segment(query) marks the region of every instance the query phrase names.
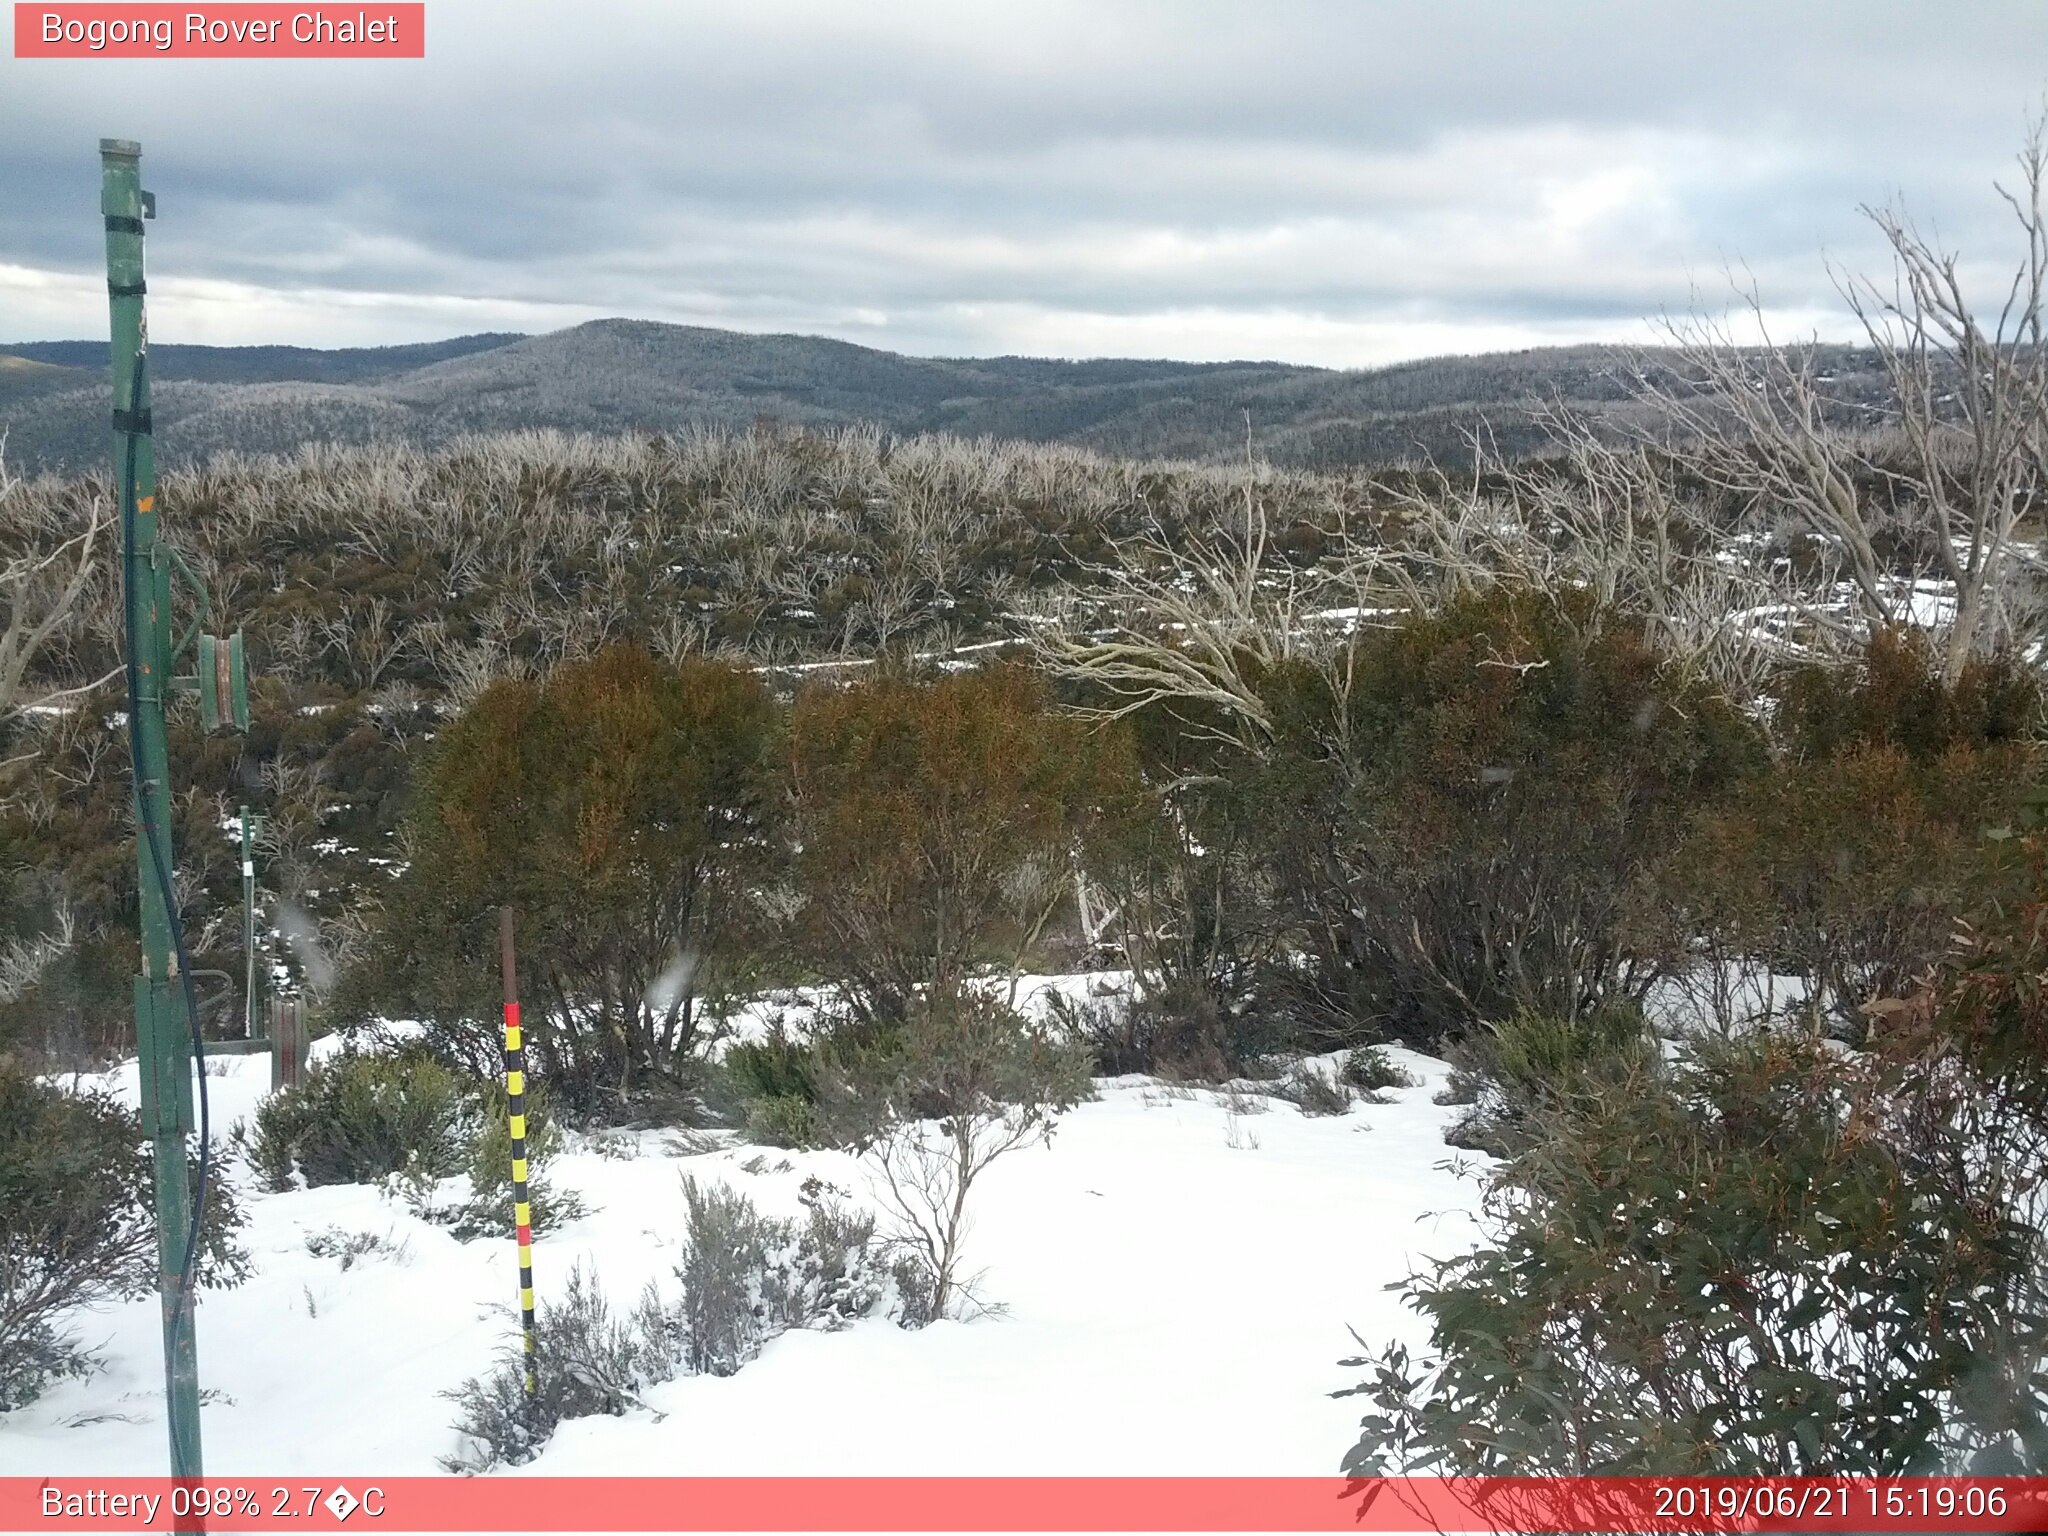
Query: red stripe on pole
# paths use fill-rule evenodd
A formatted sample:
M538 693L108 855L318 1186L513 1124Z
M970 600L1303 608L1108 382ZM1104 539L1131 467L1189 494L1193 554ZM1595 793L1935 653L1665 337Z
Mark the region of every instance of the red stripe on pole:
M530 1246L532 1239L530 1224L519 1224L516 1229L517 1243L522 1246Z
M2039 1531L2048 1528L2048 1478L1867 1478L1389 1479L1353 1482L1332 1478L392 1478L289 1476L208 1478L184 1493L187 1511L205 1513L210 1531L363 1528L378 1531L740 1531L925 1532L1634 1531ZM169 1528L174 1485L170 1478L0 1478L0 1530L132 1530ZM154 1517L113 1500L155 1497Z

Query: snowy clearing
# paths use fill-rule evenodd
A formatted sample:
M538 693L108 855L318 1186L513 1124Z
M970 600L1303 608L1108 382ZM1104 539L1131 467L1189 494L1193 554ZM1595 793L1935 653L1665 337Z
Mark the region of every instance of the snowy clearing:
M1447 1070L1429 1058L1388 1050L1417 1083L1335 1117L1309 1118L1282 1100L1236 1101L1139 1078L1105 1079L1050 1143L999 1162L979 1185L966 1266L998 1313L910 1332L878 1317L837 1333L788 1333L731 1378L687 1377L653 1388L645 1413L567 1422L528 1472L543 1474L1330 1475L1354 1440L1358 1406L1326 1395L1356 1376L1336 1363L1363 1339L1422 1338L1387 1288L1419 1260L1469 1244L1476 1185L1451 1171L1441 1131L1458 1112L1431 1102ZM197 1319L209 1474L433 1474L457 1446L443 1392L487 1368L516 1331L512 1240L461 1243L369 1185L259 1194L224 1142L230 1126L253 1110L267 1083L267 1057L223 1058L209 1077L217 1145L248 1206L253 1278L234 1291L203 1293ZM865 1168L848 1154L736 1147L690 1154L671 1132L574 1141L551 1169L557 1187L583 1197L590 1213L537 1242L537 1286L545 1302L580 1261L620 1307L654 1279L674 1295L684 1174L732 1183L770 1213L796 1213L799 1183L812 1173L868 1205ZM156 1474L166 1470L157 1307L153 1298L83 1318L85 1336L104 1345L107 1369L0 1420L0 1475ZM401 1250L351 1263L309 1253L307 1239L331 1229L384 1235ZM133 1063L105 1080L133 1101Z

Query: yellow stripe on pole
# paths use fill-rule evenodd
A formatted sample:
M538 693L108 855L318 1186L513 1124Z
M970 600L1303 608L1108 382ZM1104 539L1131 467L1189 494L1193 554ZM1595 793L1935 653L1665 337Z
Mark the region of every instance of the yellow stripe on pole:
M500 944L504 997L505 1081L514 1193L515 1238L517 1243L524 1348L527 1361L525 1389L530 1404L538 1401L536 1322L531 1243L531 1207L525 1196L529 1169L525 1146L524 1069L515 962L515 914L510 906L500 907Z

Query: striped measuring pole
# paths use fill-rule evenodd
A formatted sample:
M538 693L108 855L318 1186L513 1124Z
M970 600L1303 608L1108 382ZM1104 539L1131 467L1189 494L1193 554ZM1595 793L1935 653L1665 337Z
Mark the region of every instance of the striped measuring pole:
M504 998L505 1064L509 1132L511 1144L513 1193L525 1366L525 1390L529 1400L537 1394L537 1346L532 1264L532 1239L526 1142L523 1044L515 969L513 908L501 907L501 950Z

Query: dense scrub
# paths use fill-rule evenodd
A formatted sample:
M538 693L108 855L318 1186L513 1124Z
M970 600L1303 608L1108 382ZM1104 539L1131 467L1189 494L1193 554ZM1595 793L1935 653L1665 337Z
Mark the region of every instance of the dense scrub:
M834 676L883 655L1010 639L1016 610L1076 577L1139 527L1202 528L1227 516L1247 470L1109 461L1077 450L943 439L894 440L870 430L815 434L769 431L598 439L547 433L459 442L433 454L409 447L309 448L283 459L231 459L162 479L157 499L167 532L210 588L216 623L244 628L251 656L253 725L247 737L202 738L186 706L171 712L175 834L196 962L238 973L239 855L221 829L244 802L270 818L257 857L269 962L297 984L322 984L363 937L362 907L407 857L395 839L427 744L496 679L532 680L624 639L673 663L695 653L717 656L786 689L800 663ZM123 738L116 729L118 612L109 561L36 659L29 693L97 683L59 709L0 717L0 1042L74 1066L102 1062L122 1041L131 1008L123 946L134 899ZM1312 556L1319 534L1362 511L1365 489L1345 479L1260 472L1261 493ZM16 487L23 524L76 532L105 483L43 479ZM240 1020L240 997L221 998L218 1027Z
M1278 908L1305 948L1307 963L1285 989L1307 1025L1322 1021L1335 1039L1362 1026L1433 1044L1467 1024L1527 1011L1574 1019L1599 1006L1640 1002L1659 969L1659 957L1632 943L1626 920L1632 894L1672 853L1690 820L1762 763L1761 733L1713 689L1675 677L1634 630L1611 622L1580 596L1499 588L1395 629L1369 631L1353 648L1341 691L1312 678L1282 695L1278 740L1256 771Z
M1797 1029L1700 1042L1667 1071L1646 1062L1596 1078L1581 1074L1535 1104L1508 1161L1487 1177L1485 1239L1475 1251L1416 1274L1407 1298L1432 1324L1431 1352L1418 1358L1397 1347L1349 1363L1373 1368L1356 1390L1372 1405L1348 1468L1479 1474L2041 1472L2048 1467L2048 1214L2038 1173L2048 1155L2048 1043L2041 992L2045 853L2036 813L2008 865L2010 899L1979 895L1974 934L1944 956L1912 997L1881 1000L1870 1050L1850 1056Z
M1130 965L1173 1016L1158 1033L1197 1055L1241 1057L1269 1047L1256 994L1340 1034L1361 1011L1425 1038L1457 987L1484 1013L1498 1001L1471 993L1471 960L1444 950L1408 957L1398 936L1356 931L1342 894L1361 879L1441 905L1473 870L1412 874L1428 847L1324 846L1373 797L1422 796L1417 839L1471 811L1498 828L1561 767L1471 785L1430 781L1416 730L1494 729L1496 753L1529 744L1551 681L1511 677L1471 632L1465 659L1500 676L1417 659L1491 566L1538 592L1576 586L1643 644L1634 657L1527 611L1498 639L1534 670L1561 644L1584 651L1576 751L1610 751L1603 789L1675 800L1727 772L1728 732L1691 710L1700 685L1659 675L1694 655L1677 615L1627 607L1670 585L1640 563L1640 530L1614 531L1558 512L1607 461L1568 459L1538 474L1489 470L1470 489L1400 469L1370 478L1100 459L1068 448L765 430L601 439L546 434L457 442L434 454L400 446L313 449L279 460L228 460L163 480L159 506L224 616L247 629L257 677L248 737L205 739L174 710L175 826L196 958L234 973L239 855L221 829L243 802L270 818L258 856L268 967L315 989L359 966L373 902L418 853L398 840L426 755L495 681L498 710L621 640L674 666L693 655L752 672L782 702L800 680L827 686L881 659L1017 641L1034 605L1068 629L1114 618L1120 562L1167 560L1160 579L1195 593L1298 593L1267 618L1332 635L1306 595L1365 546L1425 630L1357 650L1375 676L1340 705L1285 667L1248 681L1286 737L1262 763L1229 760L1201 703L1163 701L1132 719L1125 777L1145 814L1104 814L1088 832L1086 913L1056 914L1047 930ZM134 896L113 682L60 709L0 721L0 1039L42 1061L103 1061L128 1028L125 933ZM722 924L698 911L686 951L705 969L674 1022L632 1023L609 1068L622 1084L696 1034L702 1000L749 977L757 945L711 943ZM34 687L91 683L116 659L106 573L37 659ZM1657 506L1664 544L1689 549L1739 513L1708 500ZM77 522L104 485L44 480L16 489L61 528ZM1293 868L1276 869L1250 845L1265 799L1288 808ZM1621 717L1596 715L1626 692L1667 709L1627 756ZM1643 804L1623 829L1589 787L1589 812L1653 853L1671 829ZM1792 538L1761 526L1745 533L1757 572L1782 566ZM1581 892L1547 943L1577 943L1599 894ZM484 763L469 791L511 809L505 763ZM549 719L573 734L597 718L563 686ZM1427 702L1423 722L1383 735L1373 713ZM1305 938L1313 964L1282 986L1275 970ZM241 998L222 992L214 1027L233 1028ZM821 685L805 709L822 730L833 711ZM1515 516L1530 519L1519 544L1492 531ZM1265 648L1306 658L1305 632ZM1061 700L1088 702L1089 686L1061 680ZM1507 929L1457 942L1499 946ZM1694 495L1669 475L1660 496Z

